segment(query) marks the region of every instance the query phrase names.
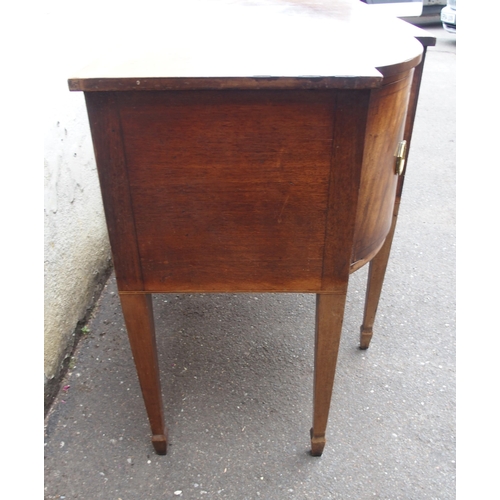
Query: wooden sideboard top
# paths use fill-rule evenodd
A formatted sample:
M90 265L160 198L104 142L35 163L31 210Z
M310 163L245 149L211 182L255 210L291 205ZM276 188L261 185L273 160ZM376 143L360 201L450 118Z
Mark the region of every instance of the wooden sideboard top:
M416 65L422 56L422 45L434 45L434 39L421 30L398 19L379 15L373 7L356 0L186 0L182 2L165 2L149 13L147 26L138 16L136 30L114 27L115 40L99 52L99 57L69 80L69 90L89 91L203 89L236 88L240 89L281 88L299 89L314 88L377 88L385 76L404 71Z

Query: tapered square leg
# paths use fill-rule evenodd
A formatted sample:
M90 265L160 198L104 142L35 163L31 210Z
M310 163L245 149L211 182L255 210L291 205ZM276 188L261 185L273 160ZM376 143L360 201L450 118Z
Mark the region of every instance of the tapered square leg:
M363 322L360 329L360 349L368 349L372 337L375 318L380 298L396 227L403 188L405 175L404 174L398 178L398 183L391 227L382 248L370 263L368 280L366 294L364 315ZM412 83L404 134L404 138L407 142L409 151L412 136L425 59L426 55L427 47L424 45L421 63L415 69ZM406 164L408 166L408 154Z
M367 284L363 322L360 329L360 349L364 350L368 348L373 334L373 328L386 272L397 221L399 204L396 202L391 228L382 247L370 263Z
M164 456L167 452L167 432L164 424L163 407L157 353L151 295L139 293L120 293L120 297L128 335L133 356L152 432L152 443L156 453Z
M311 455L320 456L323 452L326 441L325 437L332 393L341 333L346 299L346 294L317 294L316 307L315 367L314 374L313 419L313 426L311 430Z

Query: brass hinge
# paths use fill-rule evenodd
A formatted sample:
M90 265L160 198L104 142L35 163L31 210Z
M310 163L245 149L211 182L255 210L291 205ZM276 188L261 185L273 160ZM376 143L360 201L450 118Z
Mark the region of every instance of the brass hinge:
M407 152L407 141L403 139L398 145L397 150L395 154L396 160L395 173L398 175L402 175L404 170Z

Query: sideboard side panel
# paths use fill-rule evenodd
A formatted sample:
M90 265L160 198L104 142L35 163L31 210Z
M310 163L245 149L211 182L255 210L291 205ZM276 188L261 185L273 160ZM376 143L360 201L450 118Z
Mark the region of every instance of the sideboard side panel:
M321 290L325 222L327 210L332 141L333 102L335 91L228 91L124 92L119 95L119 106L145 290L151 292L301 291L314 292Z

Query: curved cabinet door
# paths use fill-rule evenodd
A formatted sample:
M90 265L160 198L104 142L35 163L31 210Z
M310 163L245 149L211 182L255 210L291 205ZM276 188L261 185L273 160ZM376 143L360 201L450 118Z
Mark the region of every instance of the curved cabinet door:
M394 206L398 175L396 171L396 152L403 135L406 115L413 74L413 70L386 78L382 87L371 91L360 190L356 219L351 271L358 269L374 257L382 245L390 229Z

